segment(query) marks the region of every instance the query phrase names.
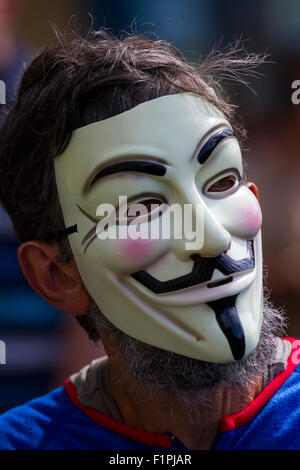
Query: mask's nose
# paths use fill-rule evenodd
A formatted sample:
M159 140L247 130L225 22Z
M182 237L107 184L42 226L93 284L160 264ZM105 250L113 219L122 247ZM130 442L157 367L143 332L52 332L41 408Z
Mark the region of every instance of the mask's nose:
M223 252L228 250L230 246L231 242L231 235L221 224L215 217L210 210L204 207L204 241L203 246L198 252L198 254L204 257L214 257L219 255Z
M197 204L202 204L202 209L197 213L196 209L193 212L193 217L198 217L196 226L201 227L203 243L200 244L200 247L188 248L190 246L190 241L183 237L182 239L176 241L175 251L179 259L184 260L193 259L197 255L204 257L215 257L228 250L231 243L231 235L222 225L204 203L197 198Z

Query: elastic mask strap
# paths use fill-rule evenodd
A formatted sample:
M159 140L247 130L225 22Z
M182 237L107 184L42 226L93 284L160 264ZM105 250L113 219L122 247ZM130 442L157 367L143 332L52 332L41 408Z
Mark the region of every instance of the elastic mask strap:
M53 241L57 241L58 242L62 240L64 238L73 233L78 232L77 228L77 224L74 225L69 227L68 227L62 230L60 230L52 237L51 237Z

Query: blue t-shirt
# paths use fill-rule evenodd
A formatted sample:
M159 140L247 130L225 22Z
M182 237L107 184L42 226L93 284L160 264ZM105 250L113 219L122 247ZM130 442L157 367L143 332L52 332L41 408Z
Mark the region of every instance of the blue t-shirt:
M177 438L168 432L162 434L143 431L119 422L94 409L83 406L78 400L76 387L68 380L65 386L58 388L48 394L13 409L0 416L0 450L13 449L19 450L28 449L42 450L79 449L125 450L144 449L160 450L168 448L170 450L187 450ZM286 369L275 377L253 402L240 412L222 419L219 430L211 449L242 449L247 450L300 449L300 365L300 341L289 339L293 345Z

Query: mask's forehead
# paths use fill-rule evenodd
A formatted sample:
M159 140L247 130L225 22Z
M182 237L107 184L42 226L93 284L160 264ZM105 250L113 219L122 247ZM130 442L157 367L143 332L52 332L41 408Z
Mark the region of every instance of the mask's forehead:
M192 157L201 139L214 128L221 126L230 127L223 114L214 106L200 98L188 93L164 96L144 103L128 111L108 119L88 125L75 131L65 152L55 159L56 178L60 179L59 175L63 175L64 179L63 183L65 187L82 193L91 174L110 163L119 159L141 157L146 156L164 160L171 165L176 164L176 160L188 159Z

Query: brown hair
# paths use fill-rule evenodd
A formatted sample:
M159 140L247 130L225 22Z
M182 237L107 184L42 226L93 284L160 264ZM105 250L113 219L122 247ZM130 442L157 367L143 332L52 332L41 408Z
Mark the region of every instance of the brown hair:
M74 33L63 36L57 32L57 40L39 53L23 74L17 98L0 130L0 201L11 217L16 232L21 242L33 239L53 241L56 233L65 228L62 212L58 198L53 161L55 157L65 149L74 130L88 124L108 118L130 109L138 104L161 96L185 92L192 92L204 98L219 108L231 122L239 136L244 131L232 121L234 107L223 98L220 78L225 75L236 78L239 69L245 69L251 72L264 59L254 54L247 55L239 43L225 52L214 52L198 65L189 64L178 50L164 40L152 40L141 35L126 35L118 39L103 29L97 32L90 32L84 37ZM63 262L70 262L73 256L66 237L60 243ZM213 87L218 95L211 94L208 87Z

